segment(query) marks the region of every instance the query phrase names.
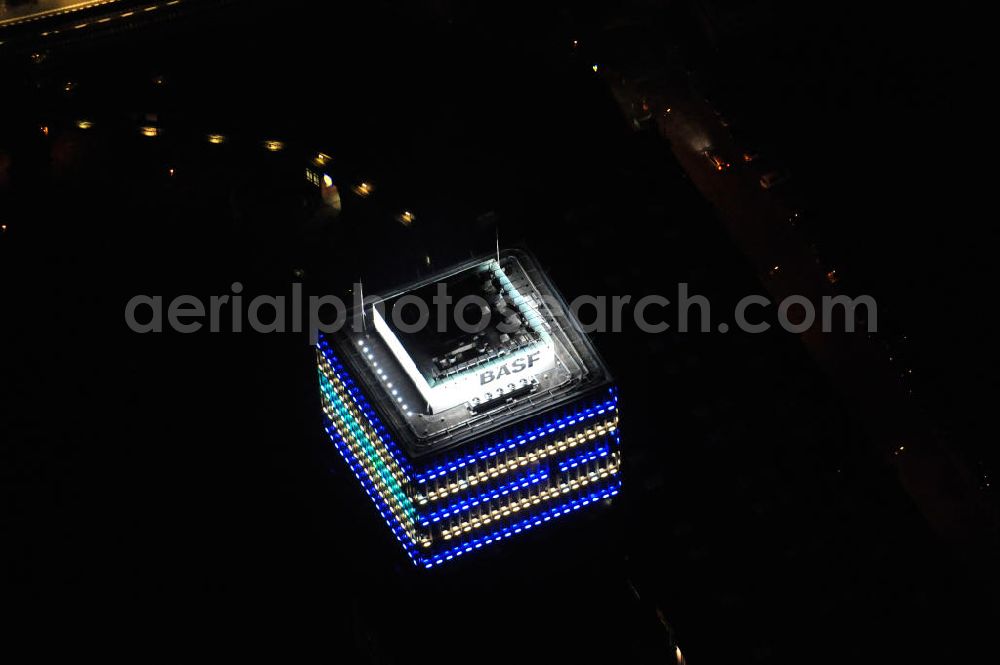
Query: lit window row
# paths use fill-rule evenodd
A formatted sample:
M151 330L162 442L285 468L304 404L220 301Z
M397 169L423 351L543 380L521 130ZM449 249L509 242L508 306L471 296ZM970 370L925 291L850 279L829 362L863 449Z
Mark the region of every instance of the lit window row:
M360 483L382 517L404 549L407 554L415 563L419 564L423 561L415 555L412 542L402 526L391 512L382 495L373 485L370 478L361 466L360 462L353 454L334 428L330 426L326 430L336 448Z
M438 522L442 519L450 517L501 497L544 481L550 476L546 470L538 473L530 474L485 493L471 500L457 502L445 508L429 514L422 523L426 526L433 522Z
M347 391L355 402L361 409L370 423L374 427L385 443L391 456L406 473L412 475L412 467L409 461L395 443L367 400L348 375L342 363L333 353L328 341L320 334L317 349L321 366L326 368L331 374L341 380Z
M610 400L600 402L571 416L557 419L552 422L524 433L500 443L464 457L450 464L443 464L416 475L415 480L420 483L433 479L443 474L454 472L478 461L483 461L495 456L505 450L511 450L532 443L538 439L555 433L568 427L572 427L585 420L596 418L608 412L616 409L617 396Z
M419 503L423 504L466 489L490 478L495 478L518 467L523 467L559 453L564 452L590 440L593 440L614 431L617 427L617 417L563 438L536 449L523 449L509 456L506 448L502 457L498 455L489 459L482 469L477 465L471 468L468 476L445 485L436 483L424 494L418 493L416 497ZM509 446L509 450L514 450L517 446Z
M355 420L366 436L373 440L378 440L382 445L379 450L384 452L383 462L387 465L396 481L402 483L408 482L408 478L398 460L384 444L382 432L378 427L371 422L367 415L362 412L359 406L347 387L336 374L332 374L326 369L322 367L320 381L325 393L324 379L341 398Z
M418 537L414 525L416 516L413 510L412 505L405 497L400 498L399 488L386 480L384 471L374 459L371 448L360 444L355 436L331 419L330 425L349 448L350 452L356 457L375 488L379 493L399 522L403 525L411 539L416 541Z
M351 452L359 462L375 488L380 494L396 518L405 529L412 540L419 539L413 529L416 513L412 503L405 490L405 481L395 476L392 469L386 462L386 455L380 442L374 441L366 434L358 423L356 415L352 413L343 399L328 382L324 383L325 376L321 376L321 384L328 417L342 440L347 444Z
M550 472L546 467L517 477L512 481L476 496L457 501L444 508L429 514L421 524L425 526L432 522L437 522L465 511L473 509L500 496L506 496L512 491L532 485L548 479ZM592 465L603 461L608 455L608 443L602 441L597 448L575 458L570 458L559 462L559 471L567 476L561 480L570 480L568 473L572 473L574 478L579 476L581 471L589 473ZM612 457L612 464L617 462L617 452Z
M539 419L518 434L504 432L488 446L483 440L471 442L478 450L448 461L433 457L420 472L395 443L376 412L325 340L320 341L317 355L319 383L328 436L411 559L417 564L431 567L540 524L618 492L620 468L617 399L613 388L596 401L592 394L567 407L563 418L548 417L538 428Z
M523 496L506 497L507 501L490 511L454 525L441 531L441 537L447 540L463 532L468 532L490 524L492 521L505 517L585 486L591 482L619 473L616 465L594 471L581 478L572 481L541 489L533 488Z
M385 448L380 436L370 428L363 425L361 416L357 410L351 403L348 397L322 374L320 380L322 394L329 400L329 406L333 411L328 413L332 418L335 414L345 421L346 425L356 437L363 439L363 445L370 447L374 456L373 460L387 477L385 482L397 484L401 487L408 484L408 479Z
M602 443L594 449L586 452L578 456L564 460L559 463L559 471L564 472L579 466L587 464L594 461L607 456L609 451L607 445Z
M618 480L610 485L596 490L587 495L576 498L537 514L529 516L517 523L494 531L489 534L464 542L436 555L420 560L425 568L431 568L478 549L545 523L595 502L618 495L621 484Z

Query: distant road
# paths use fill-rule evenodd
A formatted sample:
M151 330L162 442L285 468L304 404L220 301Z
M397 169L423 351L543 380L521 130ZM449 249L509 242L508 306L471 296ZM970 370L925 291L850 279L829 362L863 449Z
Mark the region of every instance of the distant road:
M826 274L831 266L822 266L807 243L791 229L788 221L794 210L775 193L761 189L758 171L740 165L741 150L708 102L686 86L654 85L647 88L605 71L605 76L626 118L632 118L643 103L652 100L657 131L667 139L679 163L702 195L712 203L737 245L757 268L763 284L776 303L791 295L805 295L813 304L839 293ZM913 402L901 382L899 370L887 360L885 349L864 335L839 332L821 334L814 327L800 336L807 350L832 379L864 426L879 455L898 472L900 482L937 532L954 542L983 537L993 543L999 517L980 487L980 480L960 455L954 452ZM729 157L735 166L719 171L703 154L708 147Z
M18 2L10 0L0 0L0 27L30 22L47 18L56 17L95 7L115 4L120 0L33 0Z

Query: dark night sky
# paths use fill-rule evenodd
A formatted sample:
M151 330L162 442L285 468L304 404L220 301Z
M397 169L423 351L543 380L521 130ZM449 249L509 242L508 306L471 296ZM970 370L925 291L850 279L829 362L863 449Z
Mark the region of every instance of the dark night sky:
M438 268L491 248L498 218L503 242L528 244L564 293L655 293L685 281L721 304L762 289L759 278L662 140L651 131L633 132L589 60L646 59L684 70L751 142L788 164L823 245L856 290L878 296L888 334L917 373L913 386L922 413L978 475L997 467L990 420L996 390L990 284L994 254L983 38L972 5L880 7L761 2L740 10L722 2L508 4L472 9L449 3L332 7L247 1L130 31L54 47L42 66L8 50L0 64L0 216L11 230L0 237L2 539L21 617L84 627L150 637L143 655L175 652L186 661L201 639L224 653L255 652L258 638L289 660L288 650L315 649L344 662L466 661L465 648L484 660L665 662L660 610L692 663L982 662L996 575L981 564L995 553L995 532L976 541L948 542L931 529L851 411L851 405L790 335L598 335L597 344L620 381L625 407L626 491L612 513L465 563L432 578L412 575L322 435L310 349L299 335L131 335L122 322L123 305L135 292L219 294L241 280L248 294L285 292L297 267L312 291L343 290L356 276L388 284L416 276L427 254ZM337 180L372 179L377 195L330 223L303 193L301 154L318 148L334 154ZM155 142L138 137L134 127L152 111L166 130ZM622 46L614 28L632 17L643 35ZM289 143L284 154L266 155L257 142L275 136ZM391 220L405 206L419 215L411 230ZM232 138L220 151L202 140L212 130ZM481 639L497 626L520 643ZM72 129L81 116L95 119L93 132ZM572 55L573 37L592 50Z

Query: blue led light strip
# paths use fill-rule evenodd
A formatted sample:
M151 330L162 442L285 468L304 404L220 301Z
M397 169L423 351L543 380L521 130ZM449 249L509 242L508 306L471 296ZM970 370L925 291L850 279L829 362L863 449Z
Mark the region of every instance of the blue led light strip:
M320 371L320 380L324 396L342 424L338 424L335 420L330 420L348 447L362 465L373 484L399 523L403 525L411 541L416 541L417 537L411 530L415 522L416 512L400 481L381 457L378 446L370 440L365 432L361 431L360 424L355 422L357 429L350 427L354 417L340 395ZM359 450L355 451L355 445Z
M554 500L558 500L561 494L571 491L579 491L585 486L593 483L600 484L604 478L619 474L619 469L617 465L610 465L602 469L596 469L588 473L582 478L569 479L557 485L547 487L539 491L537 495L529 495L514 499L506 505L497 506L484 515L469 516L466 520L443 529L440 534L443 539L448 540L457 535L484 527L492 522L523 510L529 513L540 509L539 503L543 502L547 505Z
M559 471L564 472L570 469L607 456L609 451L605 440L594 449L585 452L574 458L569 458L559 463Z
M414 545L407 535L404 528L395 517L355 455L350 451L349 447L336 430L331 420L327 419L328 424L325 428L335 446L355 476L361 483L364 490L396 538L402 545L406 553L416 565L420 562L414 552Z
M347 412L341 416L350 418L350 423L356 426L359 431L359 435L363 437L367 443L373 445L377 442L381 447L376 451L379 465L385 467L387 473L391 475L395 482L402 484L407 479L406 475L387 451L381 438L372 427L370 433L360 420L361 415L356 405L348 402L342 392L325 374L321 368L320 373L320 380L321 390L326 397L337 403L333 405L339 412L341 407L335 406L339 404ZM383 455L380 451L384 451Z
M427 526L431 522L435 522L477 506L484 502L489 501L508 494L512 491L526 488L549 478L548 471L535 474L529 474L481 495L472 500L458 501L445 508L427 515L421 524Z
M486 482L501 475L506 475L527 464L541 463L548 458L553 458L570 449L599 437L604 440L611 434L617 443L617 416L614 420L605 420L592 426L597 430L588 433L586 429L575 429L566 434L564 438L557 438L535 448L526 448L516 452L513 459L506 458L506 450L503 457L498 456L492 460L498 464L484 467L478 464L471 467L472 475L468 477L451 479L447 486L434 488L423 493L418 490L414 497L422 506L429 501L437 501L458 491L467 490L480 482Z
M329 344L321 334L316 348L328 363L336 376L341 379L347 389L386 444L390 454L393 458L407 474L412 473L412 466L407 458L398 447L372 407L351 377L340 360L333 352Z
M567 427L617 409L618 396L615 387L608 387L610 400L600 402L571 416L560 418L535 429L531 430L469 455L459 461L423 470L412 475L413 480L420 484L445 472L452 472L473 462L477 459L484 460L504 450L510 450ZM412 471L412 465L395 443L373 409L337 357L321 333L317 348L329 363L335 374L343 383L385 442L391 456L409 475Z
M397 483L403 484L407 479L405 472L399 466L385 448L383 439L371 426L371 434L367 431L360 419L361 414L358 406L348 402L342 392L347 388L338 388L326 373L324 369L320 367L320 389L329 400L332 393L336 398L336 403L344 405L352 422L361 430L361 434L371 444L373 436L381 446L376 452L378 457L377 463L385 467L387 471ZM384 451L383 455L380 451Z
M618 494L622 482L618 480L602 489L583 497L579 497L570 501L537 514L503 529L499 529L486 536L464 542L450 549L428 558L421 557L420 561L426 569L436 566L501 539L522 532L571 512L589 504Z
M484 460L490 457L494 457L500 452L517 448L566 428L615 410L617 399L598 403L569 417L557 419L545 425L508 439L502 443L491 446L466 456L457 461L439 466L419 472L413 477L419 483L423 483L445 473L453 472L479 460Z
M527 530L599 500L616 495L621 485L617 469L592 485L611 483L605 487L543 511L529 515L519 522L478 538L466 539L449 549L431 557L422 556L415 540L393 508L393 504L399 505L399 499L382 471L387 472L394 482L411 481L413 466L395 443L374 409L330 347L322 335L319 345L321 390L332 411L343 421L344 437L338 430L337 422L325 414L325 428L333 443L412 562L430 568L499 540ZM493 445L454 461L421 471L415 479L422 483L446 472L453 472L479 460L485 460L505 451L523 446L567 428L577 426L606 413L617 411L617 390L609 386L610 401L598 401L588 408ZM459 501L424 518L423 525L451 516L501 495L503 491L516 492L549 479L549 473L538 472L472 499ZM607 456L609 448L605 444L600 452L592 451L560 464L561 471L589 460L588 455ZM420 512L410 503L410 510L421 520ZM614 432L618 421L615 417L612 427ZM362 415L371 429L362 424ZM583 490L575 487L574 494ZM616 432L613 439L620 441Z
M597 501L617 495L621 485L620 479L598 491L581 498L577 498L529 517L517 523L472 540L466 541L433 557L424 557L415 551L414 544L409 540L403 527L394 516L358 459L351 451L346 442L342 439L331 421L327 419L328 424L325 428L333 443L392 532L414 564L431 568L502 539L532 528Z

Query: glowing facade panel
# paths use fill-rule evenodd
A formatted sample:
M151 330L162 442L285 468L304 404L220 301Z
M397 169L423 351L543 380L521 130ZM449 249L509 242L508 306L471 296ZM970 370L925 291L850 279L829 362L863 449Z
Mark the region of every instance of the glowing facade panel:
M397 357L406 350L397 342L392 350L376 346L383 332L342 332L319 340L316 353L325 430L412 561L427 569L533 528L617 494L620 484L619 408L616 389L590 343L571 320L558 321L551 308L538 308L533 324L545 333L526 340L526 344L550 343L554 351L554 367L505 399L492 401L484 408L469 401L437 413L412 378L414 369ZM502 270L521 277L543 278L526 254L507 258ZM466 266L433 279L489 275L498 267L495 261ZM401 294L426 285L409 286ZM422 425L432 420L439 428Z

